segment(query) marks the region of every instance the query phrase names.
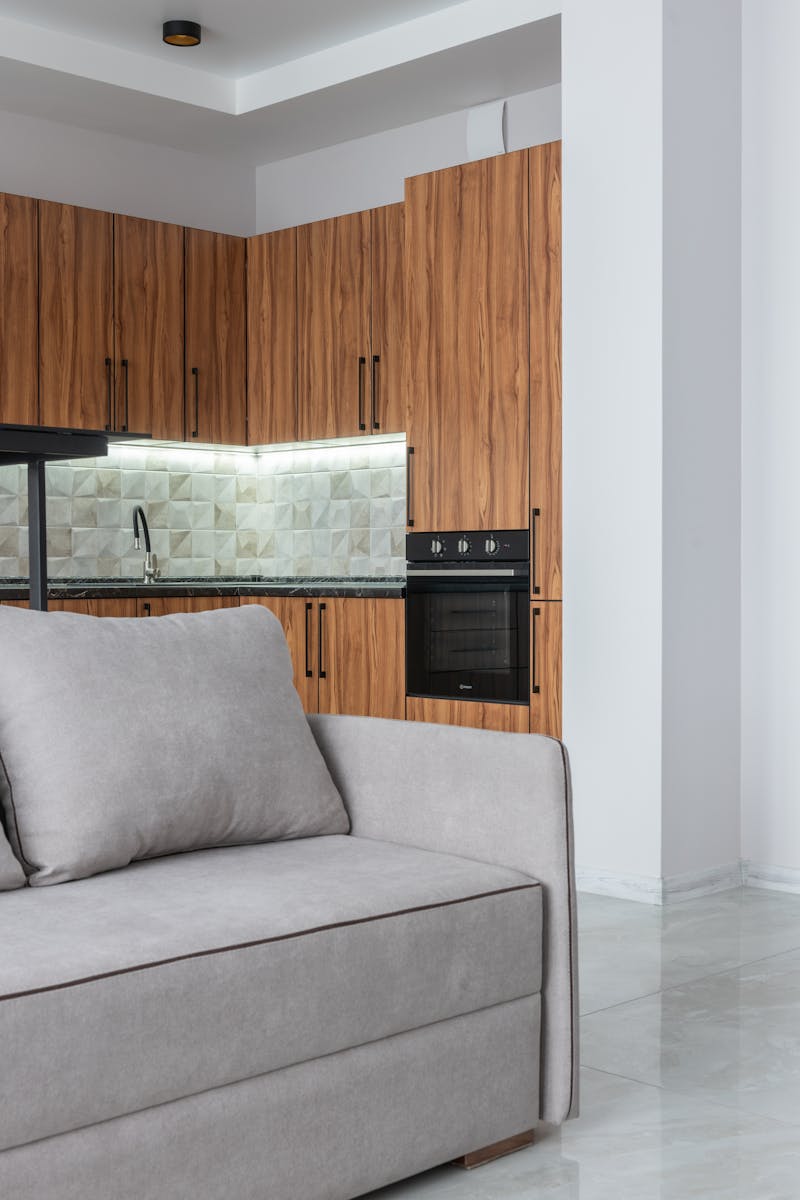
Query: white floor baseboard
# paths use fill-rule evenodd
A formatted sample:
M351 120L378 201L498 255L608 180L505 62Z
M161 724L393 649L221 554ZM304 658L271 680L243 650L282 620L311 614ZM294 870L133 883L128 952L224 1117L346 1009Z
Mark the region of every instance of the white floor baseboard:
M745 864L738 862L667 877L646 877L635 875L625 875L594 868L576 867L577 886L579 891L659 905L675 903L740 887L743 883Z
M746 886L795 893L800 893L800 869L774 866L748 862L744 864Z

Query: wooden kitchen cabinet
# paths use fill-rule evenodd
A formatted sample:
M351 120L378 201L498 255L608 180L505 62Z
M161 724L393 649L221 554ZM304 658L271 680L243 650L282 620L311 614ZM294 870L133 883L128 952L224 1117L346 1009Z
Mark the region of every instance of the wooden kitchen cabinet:
M405 235L407 353L405 369L406 420L409 454L408 523L421 530L527 528L529 520L529 415L528 152L520 151L406 180Z
M528 706L521 704L508 704L436 699L409 696L406 700L406 717L410 720L438 723L507 732L528 733L530 720Z
M154 439L181 441L184 429L184 228L180 226L118 215L115 219L114 281L117 342L116 425L122 431L150 433Z
M246 363L245 238L186 228L185 234L185 376L186 396L185 439L202 442L233 445L246 443Z
M220 596L198 597L180 596L160 597L156 596L145 598L140 596L136 601L137 609L137 615L141 617L155 617L169 615L177 613L195 613L239 606L239 598L235 596L218 597Z
M400 599L337 597L318 601L320 611L318 656L319 672L319 712L403 719L405 715L405 653L404 602Z
M17 424L34 424L38 422L38 375L37 366L38 318L37 201L29 198L0 193L0 348L0 423Z
M294 666L294 682L306 712L341 713L402 719L404 715L405 670L404 647L404 603L402 599L347 597L254 597L242 599L242 603L260 603L274 612L284 626Z
M304 225L297 230L298 389L299 434L301 441L353 435L366 431L369 383L370 309L370 212L361 212Z
M96 599L52 600L48 602L48 611L63 611L74 612L89 616L102 617L134 618L138 616L138 607L136 598L126 599L122 598Z
M530 182L530 408L531 595L545 600L560 600L562 596L562 323L561 210L561 142L555 142L532 148L529 152Z
M405 334L405 292L403 286L404 205L398 204L305 225L298 229L298 403L299 437L303 440L403 431L405 417L402 387L402 357Z
M247 395L248 443L255 446L296 441L298 437L297 390L297 230L292 228L250 238L247 243L247 334L248 356Z
M113 270L114 220L112 214L68 205L39 201L39 318L40 322L39 361L40 422L44 425L106 430L115 429L114 388Z
M530 645L531 665L530 732L543 734L560 738L562 727L562 604L558 601L537 601L531 604L531 626Z

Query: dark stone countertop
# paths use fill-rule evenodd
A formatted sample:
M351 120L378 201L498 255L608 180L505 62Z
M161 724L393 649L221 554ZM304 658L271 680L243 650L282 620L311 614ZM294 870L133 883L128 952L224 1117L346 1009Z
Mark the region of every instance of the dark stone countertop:
M405 594L405 579L401 577L372 577L350 578L245 576L241 577L215 577L176 579L163 579L149 585L137 578L83 579L54 579L49 582L48 597L53 600L184 596L188 597L281 595L296 596L402 598ZM0 600L28 599L28 579L0 580Z

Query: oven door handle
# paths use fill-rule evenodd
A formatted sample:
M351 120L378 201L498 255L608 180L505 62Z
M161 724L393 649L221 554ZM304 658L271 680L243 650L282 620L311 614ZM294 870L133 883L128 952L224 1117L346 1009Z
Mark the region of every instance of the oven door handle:
M497 578L501 577L505 578L509 577L524 578L524 574L518 574L514 569L463 569L453 570L435 569L431 570L419 569L410 569L406 571L408 577L428 577L449 578L455 581L465 578L486 577Z

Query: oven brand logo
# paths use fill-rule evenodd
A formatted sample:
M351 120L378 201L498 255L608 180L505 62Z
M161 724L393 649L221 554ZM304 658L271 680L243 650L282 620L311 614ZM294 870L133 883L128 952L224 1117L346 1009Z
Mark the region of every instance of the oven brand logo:
M471 684L459 683L459 690L473 690L473 685Z

